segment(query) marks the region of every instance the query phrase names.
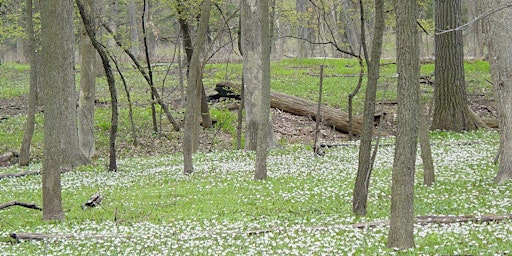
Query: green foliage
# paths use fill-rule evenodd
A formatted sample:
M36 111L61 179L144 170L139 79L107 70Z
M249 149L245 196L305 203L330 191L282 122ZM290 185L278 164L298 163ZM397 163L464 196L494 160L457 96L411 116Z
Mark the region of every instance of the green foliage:
M19 64L10 62L0 65L0 99L8 99L22 96L28 94L29 84L29 65Z

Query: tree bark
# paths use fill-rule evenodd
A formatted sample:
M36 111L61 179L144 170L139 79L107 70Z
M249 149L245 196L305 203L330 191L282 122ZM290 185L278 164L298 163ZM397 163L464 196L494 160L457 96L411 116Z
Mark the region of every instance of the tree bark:
M82 0L76 0L77 5L84 25L90 40L92 44L98 53L102 61L106 76L110 94L111 98L111 123L109 143L109 164L108 171L117 171L116 141L117 136L118 120L117 91L115 85L115 81L109 59L108 55L104 47L96 38L95 34L95 30L92 23L90 19L90 15L81 1Z
M512 179L512 76L512 51L509 49L512 44L512 32L510 29L512 26L512 9L508 8L495 13L489 17L488 23L489 31L487 36L487 42L489 53L489 61L491 68L491 75L493 82L496 98L496 104L498 113L500 137L499 164L497 175L494 179L496 183L501 184L506 182ZM484 2L491 8L506 4L509 1L499 0L489 0Z
M19 166L25 166L29 164L30 160L30 147L35 127L35 116L38 97L38 70L40 67L38 63L38 58L37 45L34 32L33 15L33 7L32 0L26 0L25 12L26 20L27 48L30 67L30 80L29 93L27 117L24 134L19 157Z
M177 2L177 9L179 16L178 20L183 39L183 45L187 58L187 76L190 71L190 66L192 59L194 48L202 48L206 41L206 39L202 45L195 44L196 47L194 47L189 24L184 16L182 3L181 0ZM205 91L204 86L202 79L198 82L200 83L201 96L200 101L201 105L201 115L203 126L206 128L212 128L213 126L211 119ZM201 67L199 71L202 78L203 67ZM206 29L208 31L208 24Z
M42 79L44 91L44 140L42 181L43 203L43 220L64 220L64 214L62 205L60 172L64 169L71 169L73 164L69 160L73 155L68 152L78 152L74 148L78 143L76 132L76 104L74 70L73 4L71 0L60 1L50 0L41 5L41 23L42 43L41 51L42 61L42 73L45 74Z
M261 96L259 106L260 110L258 115L259 129L257 135L257 139L256 158L254 178L257 180L264 180L267 176L267 165L268 149L270 145L270 141L273 140L271 136L272 126L270 116L270 69L271 37L270 19L269 4L269 0L259 0L259 16L261 27L260 41L261 43L261 76L262 74L261 83Z
M85 27L81 26L79 50L81 59L79 100L78 115L78 135L80 147L83 154L90 160L95 153L94 119L95 99L96 94L95 79L96 75L95 68L96 58L97 54L86 32ZM84 0L85 7L91 12L91 23L95 30L97 28L94 9L94 0Z
M418 115L419 124L418 131L419 142L420 144L421 156L423 164L423 173L424 171L423 179L425 186L430 187L434 183L435 179L435 174L433 160L431 150L429 131L428 126L429 128L429 118L428 114L421 105L419 108Z
M187 83L187 91L185 121L185 131L183 145L184 149L184 173L189 174L193 172L192 154L197 150L198 144L197 138L199 133L199 119L201 111L200 103L203 95L201 90L202 86L202 64L200 58L204 48L200 47L206 43L206 31L208 26L211 6L211 0L204 0L202 4L201 16L197 35L195 45L199 46L194 49L189 65L189 69Z
M458 30L446 33L439 34L441 31L455 28L461 25L462 14L461 7L461 0L435 0L435 22L436 26L435 45L435 72L434 107L433 120L431 129L458 131L466 131L478 129L478 122L475 115L471 112L468 105L465 81L462 31Z
M358 170L354 187L352 211L357 215L362 216L366 215L368 191L372 168L371 147L373 132L377 87L380 69L380 58L382 50L382 41L384 29L384 0L375 0L375 20L374 37L370 61L368 64L368 76L367 87L365 97L365 103L361 137L359 149L359 155Z
M394 160L392 176L390 226L388 236L388 242L387 246L391 248L406 249L414 247L413 227L414 221L414 185L415 163L417 147L417 127L419 104L419 78L420 74L419 59L419 40L416 22L418 14L417 2L408 0L398 0L396 10L397 38L397 58L398 90L397 94L398 106L398 121Z

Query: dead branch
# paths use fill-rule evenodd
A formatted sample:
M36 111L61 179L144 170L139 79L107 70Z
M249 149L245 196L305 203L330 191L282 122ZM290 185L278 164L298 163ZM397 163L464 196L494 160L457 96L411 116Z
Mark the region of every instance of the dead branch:
M82 205L82 209L84 210L90 207L90 208L99 206L102 200L103 200L103 196L98 192L94 194L83 204Z
M14 173L10 173L0 174L0 180L5 178L16 177L22 177L32 175L39 175L40 173L40 171L21 171L23 172Z
M2 204L0 204L0 210L2 210L9 207L14 206L20 206L28 208L42 211L42 208L38 206L33 203L20 202L15 200L13 201Z
M495 223L508 220L512 220L512 214L505 214L503 215L485 215L477 216L473 215L453 216L422 216L416 217L416 224L420 225L437 224L447 224L466 223L471 222L480 224L481 223L486 223L493 222ZM361 229L367 229L390 225L388 220L381 220L383 221L367 222L344 225L322 226L312 226L308 227L294 228L295 229L301 230L309 232L314 231L322 231L336 229L344 229L348 228ZM252 230L246 231L246 235L255 235L273 232L283 232L289 229L281 228L270 228L268 229Z
M92 239L101 239L118 238L122 238L129 239L130 237L131 236L108 235L88 235L64 234L53 234L31 233L11 233L9 236L17 242L19 242L22 240L34 240L36 241L52 239L56 240L69 239L85 239L83 238Z

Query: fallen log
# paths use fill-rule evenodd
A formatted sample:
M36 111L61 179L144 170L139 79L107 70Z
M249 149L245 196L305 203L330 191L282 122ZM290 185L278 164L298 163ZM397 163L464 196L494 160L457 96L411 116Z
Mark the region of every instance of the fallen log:
M91 208L99 206L102 200L103 200L103 196L98 192L94 194L83 204L82 205L82 209L84 210L88 208Z
M344 133L349 133L349 117L348 113L324 104L321 107L320 117L317 117L317 111L318 103L310 100L299 97L273 91L270 92L271 99L271 107L286 112L296 115L311 117L314 121L318 118L326 124L333 127L337 130ZM210 95L208 99L231 98L238 99L239 97L240 86L236 84L228 82L223 82L216 85L215 89L218 93L214 95ZM353 122L352 131L354 136L358 136L361 134L362 124L362 117L358 116L353 118Z
M17 177L22 177L30 175L36 175L40 174L40 171L21 171L23 172L14 173L10 173L0 174L0 180L4 178Z
M85 238L90 239L97 239L102 240L106 239L119 238L130 239L132 236L109 235L102 235L100 234L96 235L92 235L86 234L88 235L70 234L54 234L32 233L12 233L8 236L13 239L17 242L20 242L24 240L30 241L31 240L35 241L48 240L50 239L55 240L60 240L81 239Z
M338 109L325 105L321 105L320 117L317 116L317 103L300 97L285 94L273 91L271 91L271 107L282 110L282 111L297 115L308 116L315 120L318 118L323 122L341 132L345 133L349 133L349 122L348 113L342 111ZM358 136L361 134L362 122L362 117L353 117L353 132L354 136Z
M498 222L503 221L512 220L512 214L506 214L502 215L487 215L477 216L473 215L453 216L420 216L416 217L415 223L419 225L438 224L449 224L473 222L474 223L481 223ZM381 221L369 222L349 224L347 225L319 226L311 226L307 227L293 228L297 230L312 231L320 231L336 229L344 229L348 228L363 229L373 228L390 225L388 220L383 220ZM272 232L283 232L287 230L287 228L281 228L273 228L254 230L250 230L246 231L246 234L251 235L255 235L267 233Z
M6 178L15 178L27 176L32 175L37 175L41 174L41 171L37 170L38 171L23 171L16 173L10 173L0 174L0 180ZM72 170L70 169L65 169L61 171L61 175L62 174L66 173Z
M17 161L15 161L18 156L18 153L13 151L10 151L0 155L0 166L3 167L11 166L12 164L16 162Z
M42 208L38 206L33 203L20 202L15 200L2 204L0 204L0 210L13 206L20 206L32 209L39 210L40 210L41 212Z

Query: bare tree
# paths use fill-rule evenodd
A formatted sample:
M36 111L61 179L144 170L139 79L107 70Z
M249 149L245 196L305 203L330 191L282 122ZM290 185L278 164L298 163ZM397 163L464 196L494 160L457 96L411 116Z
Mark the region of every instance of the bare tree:
M95 78L95 66L97 54L90 40L84 27L82 26L80 33L80 41L79 48L81 60L80 71L80 85L79 96L78 119L78 134L81 151L88 159L91 159L95 152L94 121L95 97L96 93ZM91 23L95 30L97 28L95 16L94 0L85 0L84 3L87 9L91 10Z
M102 61L109 89L111 100L111 120L109 148L109 162L108 171L117 171L117 167L116 144L118 121L117 90L115 86L115 81L110 63L107 52L104 46L97 40L94 27L91 21L89 12L83 4L81 0L76 0L77 5L86 31L89 38L92 44L98 53Z
M78 149L75 87L74 68L73 4L72 0L50 0L41 5L41 32L43 36L41 41L42 73L46 74L41 78L44 92L44 140L42 181L43 203L43 220L64 220L61 192L61 180L60 175L62 171L71 169L74 165L70 160L74 157L80 158L76 154L80 153Z
M201 111L200 105L202 94L202 71L203 65L200 59L204 47L195 47L192 54L190 62L187 82L186 97L185 129L184 140L184 173L189 174L193 172L192 154L197 150L198 144L197 138L199 133L199 119ZM203 46L206 41L206 33L209 21L211 2L210 0L203 0L201 11L201 16L195 43L196 46Z
M365 97L365 102L362 133L360 142L358 171L357 173L353 196L353 212L357 215L363 216L366 214L367 204L368 190L372 168L371 153L371 146L373 134L375 104L380 68L380 58L382 50L382 39L385 26L384 21L384 0L375 0L375 19L374 37L371 55L371 59L367 60L368 66L368 76L367 87ZM366 47L362 48L366 51Z
M35 116L38 99L38 84L39 78L38 71L40 67L38 58L37 45L34 29L33 14L33 5L32 0L27 0L25 6L26 28L28 57L30 65L30 81L28 105L27 120L25 127L24 137L22 143L19 158L19 165L24 166L28 165L30 161L30 147L35 127Z
M398 122L392 178L390 224L387 247L405 249L414 247L413 227L414 221L414 185L415 163L417 147L417 127L419 103L419 76L420 72L419 59L419 37L416 22L418 14L418 6L416 1L404 0L398 0L396 5L397 43L397 58L398 90L397 94L398 104Z
M270 39L269 2L266 0L259 1L255 0L242 0L241 25L241 45L243 53L244 65L243 63L244 99L247 113L246 118L246 148L257 151L256 162L255 179L263 179L267 177L266 162L267 153L271 134L271 125L269 121L270 115Z
M496 98L496 105L498 109L500 138L499 159L499 163L498 172L495 178L495 182L501 184L512 179L512 80L509 78L512 73L512 52L509 47L512 43L512 9L506 8L489 16L488 23L489 30L487 37L487 43L489 54L489 60L491 67L491 76L493 81ZM510 3L509 1L501 0L485 0L484 3L493 9Z
M434 111L433 116L432 129L450 130L454 131L473 130L478 129L478 123L475 114L471 112L468 105L465 81L463 45L462 34L462 30L454 30L448 33L436 33L435 38L435 70ZM461 25L462 14L461 7L461 0L435 0L435 16L436 32L455 28Z

